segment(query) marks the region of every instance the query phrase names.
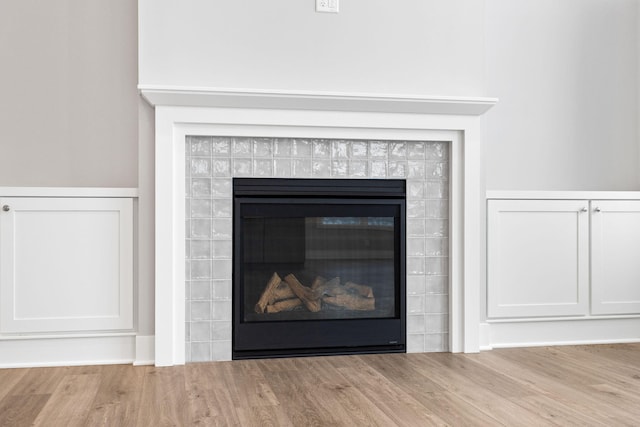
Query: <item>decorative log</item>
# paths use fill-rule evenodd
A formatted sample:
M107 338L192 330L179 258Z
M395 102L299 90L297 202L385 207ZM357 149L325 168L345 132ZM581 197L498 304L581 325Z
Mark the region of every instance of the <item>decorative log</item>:
M334 296L348 293L348 291L345 287L340 285L340 278L336 277L326 282L322 285L317 287L315 291L319 296L323 296L327 295L330 296Z
M372 288L369 286L357 284L353 282L348 282L343 286L348 290L353 290L359 295L366 298L373 298L374 296Z
M300 306L304 303L298 298L297 297L289 299L282 300L270 305L266 305L266 313L276 313L284 311L288 311L292 310L296 307Z
M315 291L316 290L321 286L325 284L326 283L326 279L325 278L321 276L317 276L314 280L311 286L311 289Z
M368 298L362 297L358 295L352 294L341 294L343 295L329 296L325 296L321 299L325 303L353 310L364 311L371 311L375 309L375 298Z
M278 301L282 300L286 300L291 298L295 298L296 296L291 289L289 285L285 281L281 281L279 285L274 289L269 300L268 304L273 304Z
M282 280L275 271L267 284L255 306L255 313L264 313L265 309L269 302L271 298L273 292Z
M291 289L296 296L302 301L309 311L314 312L318 312L321 308L321 304L320 297L310 288L303 286L293 274L289 274L284 279Z

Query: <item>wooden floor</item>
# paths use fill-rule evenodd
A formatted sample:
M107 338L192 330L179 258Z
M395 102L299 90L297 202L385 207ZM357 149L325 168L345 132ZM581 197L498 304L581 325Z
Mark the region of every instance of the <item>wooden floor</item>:
M379 426L475 425L538 426L548 425L605 426L640 425L640 344L609 345L496 350L470 355L435 354L406 354L349 356L200 363L170 368L136 367L124 365L0 370L0 426L188 426L192 425L251 426Z

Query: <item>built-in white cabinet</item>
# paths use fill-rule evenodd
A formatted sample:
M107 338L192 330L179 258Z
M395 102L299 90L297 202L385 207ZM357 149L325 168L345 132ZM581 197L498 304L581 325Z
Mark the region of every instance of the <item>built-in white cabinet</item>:
M98 331L113 331L132 330L134 326L133 235L132 198L103 197L0 197L0 334L41 334Z
M488 317L525 317L583 315L588 313L589 305L589 224L588 201L508 200L489 200L488 205Z
M591 312L595 315L640 313L640 201L625 201L593 200L591 206Z
M640 200L528 200L502 199L488 200L487 229L487 315L489 319L576 316L596 317L605 315L640 314Z

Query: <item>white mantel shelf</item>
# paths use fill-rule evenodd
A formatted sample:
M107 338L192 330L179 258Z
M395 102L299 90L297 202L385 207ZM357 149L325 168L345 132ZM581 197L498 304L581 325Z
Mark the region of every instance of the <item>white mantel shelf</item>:
M497 98L474 97L427 96L352 93L308 92L272 90L175 87L140 85L138 88L142 96L153 106L193 107L252 108L293 110L348 111L398 113L437 114L473 116L482 115L498 102Z

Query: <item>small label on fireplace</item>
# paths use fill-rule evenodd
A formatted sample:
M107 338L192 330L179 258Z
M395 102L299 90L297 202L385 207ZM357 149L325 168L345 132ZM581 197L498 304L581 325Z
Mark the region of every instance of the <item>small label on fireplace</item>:
M389 344L398 344L398 341L394 341L396 340L392 341L389 341Z

